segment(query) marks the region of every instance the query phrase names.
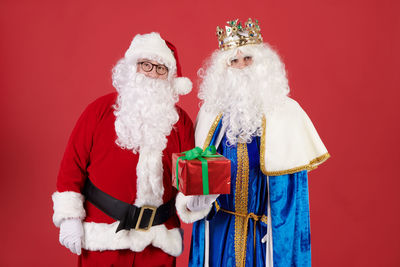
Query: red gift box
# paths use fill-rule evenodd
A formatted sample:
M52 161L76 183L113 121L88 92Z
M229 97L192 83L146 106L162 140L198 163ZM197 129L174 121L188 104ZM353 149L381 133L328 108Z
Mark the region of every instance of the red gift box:
M178 182L179 186L178 190L185 195L204 195L203 190L203 185L202 162L198 159L189 160L185 159L179 159L178 166L178 175L179 179ZM218 157L206 158L208 166L208 184L209 194L230 194L231 170L230 160L222 156ZM186 156L182 153L172 153L172 185L177 188L176 171L177 166L176 163L179 157Z

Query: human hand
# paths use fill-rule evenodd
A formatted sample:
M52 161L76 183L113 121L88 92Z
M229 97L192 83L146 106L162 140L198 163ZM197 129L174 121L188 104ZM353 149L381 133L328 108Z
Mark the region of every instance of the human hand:
M210 207L213 202L218 198L219 194L214 194L216 195L200 195L192 196L190 200L188 202L186 206L191 211L200 211Z
M66 219L61 222L60 227L59 242L73 253L79 255L81 254L82 241L84 233L83 228L82 220L75 218L71 219Z

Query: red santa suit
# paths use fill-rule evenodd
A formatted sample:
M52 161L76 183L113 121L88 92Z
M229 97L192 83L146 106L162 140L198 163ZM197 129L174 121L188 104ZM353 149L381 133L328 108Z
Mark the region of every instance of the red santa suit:
M82 242L83 251L80 257L80 265L101 266L122 266L142 263L150 259L155 262L166 263L183 252L182 237L179 220L175 212L169 219L162 224L152 226L147 232L133 229L115 232L119 223L86 200L82 192L86 179L90 180L96 187L109 195L121 201L138 206L148 205L157 207L176 198L177 190L172 187L171 178L172 153L185 151L194 147L194 135L192 121L180 107L175 106L179 118L166 138L166 144L158 150L147 147L142 147L134 154L131 149L123 149L117 143L115 106L117 99L118 93L112 93L99 98L88 106L78 120L69 140L61 165L57 181L57 190L52 197L54 205L53 222L58 228L63 220L75 218L83 220L84 235ZM136 35L123 59L135 69L138 58L154 58L168 67L170 78L177 93L182 94L189 92L191 87L191 82L186 78L180 77L180 72L175 49L170 43L165 43L157 33L153 33L145 35ZM150 133L144 132L146 138L154 138ZM146 166L153 166L150 171L146 171ZM160 266L149 263L148 266Z
M161 249L170 255L177 256L182 253L182 237L179 230L180 223L176 213L163 224L151 227L147 232L131 230L123 230L115 233L118 223L89 202L85 202L83 196L80 192L83 188L86 178L90 179L99 189L124 202L134 204L137 196L137 179L136 168L140 153L135 154L129 150L123 149L116 144L116 135L114 127L115 118L113 105L115 104L117 93L112 93L98 99L88 106L79 119L70 137L61 165L57 182L57 192L53 196L55 213L53 219L57 227L64 218L79 218L84 219L84 236L83 249L94 251L128 249L135 251L141 251L150 244ZM171 157L172 153L188 150L194 147L194 135L192 122L184 110L176 106L179 118L167 139L167 145L163 153L162 161L163 165L163 182L164 192L161 203L165 203L176 197L177 191L171 184Z

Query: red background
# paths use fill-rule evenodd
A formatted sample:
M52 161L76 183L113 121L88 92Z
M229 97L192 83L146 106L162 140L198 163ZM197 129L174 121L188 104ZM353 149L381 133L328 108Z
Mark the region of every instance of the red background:
M194 120L198 109L196 72L204 60L216 47L215 28L229 19L259 18L264 39L277 49L286 64L293 98L299 101L312 119L332 157L328 162L310 174L310 193L312 240L312 260L314 266L400 266L399 179L399 124L400 6L398 1L324 0L283 1L271 0L258 3L251 1L140 1L16 1L2 0L0 4L0 82L1 94L0 169L1 237L0 266L74 266L77 258L58 244L58 230L51 224L52 209L51 194L55 189L55 181L60 161L69 135L76 120L86 105L97 97L112 91L110 69L124 54L135 34L157 31L178 47L184 74L194 80L195 88L191 94L181 98L181 104ZM185 225L185 252L178 260L178 266L187 266L191 226Z

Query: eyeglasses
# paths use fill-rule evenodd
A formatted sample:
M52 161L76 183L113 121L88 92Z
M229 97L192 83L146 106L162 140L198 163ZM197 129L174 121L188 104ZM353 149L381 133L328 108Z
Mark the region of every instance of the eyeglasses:
M143 71L147 72L151 72L152 71L155 66L157 74L162 75L166 74L168 72L168 68L165 65L153 64L151 62L145 61L143 62L139 62L136 64L140 64Z

